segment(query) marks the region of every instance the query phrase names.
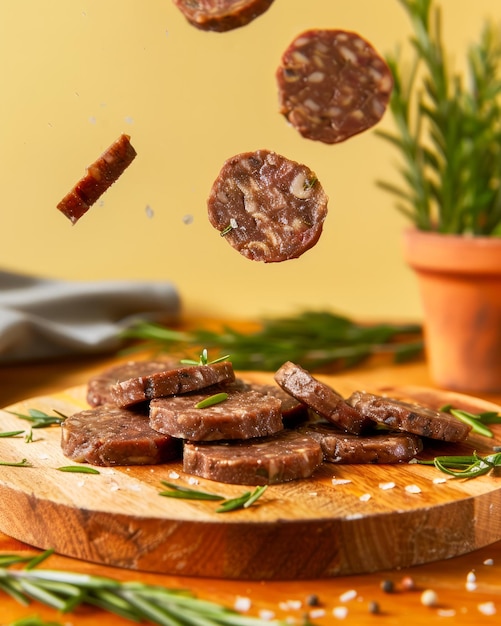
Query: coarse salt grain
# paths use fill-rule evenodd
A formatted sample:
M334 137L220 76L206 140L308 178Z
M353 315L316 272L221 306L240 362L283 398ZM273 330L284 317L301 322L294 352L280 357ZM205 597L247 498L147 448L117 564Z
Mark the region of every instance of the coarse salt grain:
M154 217L154 211L150 205L146 205L145 210L146 216L151 219L152 218Z
M170 471L168 476L169 476L170 479L177 479L181 476L176 472L174 471Z
M335 485L342 485L351 483L352 481L348 479L339 479L333 478L332 480L332 484Z
M193 485L197 485L199 484L199 480L194 477L189 477L188 482L189 484Z
M496 614L496 608L493 602L489 601L484 603L479 604L477 608L481 614L488 616Z
M469 571L466 578L467 582L476 582L476 575L474 571Z
M437 611L437 615L439 615L441 617L453 617L456 615L456 611L453 609L440 609Z
M447 479L443 477L435 477L432 482L435 484L442 484L447 482Z
M420 487L414 484L410 484L412 485L408 485L404 488L407 493L416 494L422 493Z
M366 493L362 495L361 495L359 499L360 501L365 502L369 501L371 498L371 494L367 493Z
M494 560L492 558L488 558L483 561L483 564L487 566L492 566L494 564Z
M309 618L312 619L318 619L323 617L327 614L326 613L325 609L321 608L316 608L318 609L314 609L309 612Z
M421 595L421 604L425 606L432 607L436 606L438 602L438 598L437 594L434 590L428 589L423 591Z
M267 609L263 609L259 611L259 615L260 619L268 621L273 620L275 616L275 613L271 610Z
M250 598L246 597L238 596L235 600L234 605L234 609L238 611L244 612L249 610L251 607L251 602Z
M353 589L347 591L340 595L339 600L342 602L347 602L356 598L357 594L357 591Z
M347 607L343 606L338 606L340 607L335 607L332 612L333 616L338 619L342 619L346 618L348 614L348 610Z
M387 490L392 489L396 486L394 482L387 482L383 483L379 483L379 488L383 490Z

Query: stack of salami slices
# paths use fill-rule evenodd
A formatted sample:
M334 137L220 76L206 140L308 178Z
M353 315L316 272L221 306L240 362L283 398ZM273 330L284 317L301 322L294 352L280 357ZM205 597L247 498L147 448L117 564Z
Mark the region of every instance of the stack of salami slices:
M181 459L185 473L221 482L248 485L273 484L310 477L322 463L393 463L409 461L423 449L422 437L453 442L464 441L471 429L455 417L429 408L359 391L346 398L296 364L287 361L275 374L276 384L267 385L252 383L236 377L231 363L227 361L189 366L172 360L130 362L107 370L88 381L87 398L90 408L67 418L62 425L62 451L71 460L100 466L157 464Z

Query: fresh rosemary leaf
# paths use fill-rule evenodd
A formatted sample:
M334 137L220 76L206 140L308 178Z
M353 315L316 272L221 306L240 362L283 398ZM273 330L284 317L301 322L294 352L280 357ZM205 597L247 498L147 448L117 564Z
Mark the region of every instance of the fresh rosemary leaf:
M486 437L492 438L494 434L487 424L501 423L501 414L492 411L482 412L476 414L463 410L454 408L450 403L441 407L440 411L452 414L453 415L465 423L471 426L473 432Z
M164 486L168 487L168 491L163 491L159 493L159 495L183 499L208 500L216 501L220 500L224 500L224 497L216 494L197 490L165 481L160 481Z
M198 361L189 359L182 359L180 362L184 364L197 365L208 365L217 363L228 359L230 355L225 355L214 360L208 361L208 353L207 349L203 349L203 350Z
M24 430L20 430L16 431L12 431L0 432L0 438L12 438L17 437L25 432Z
M47 621L43 620L43 619L36 615L32 615L12 622L7 626L63 626L61 622Z
M20 419L26 420L32 422L32 428L42 428L50 426L54 424L61 424L67 417L55 410L56 416L48 414L37 409L29 409L27 414L19 413L20 412L6 411L9 413L16 416Z
M199 409L203 409L220 403L225 401L228 397L228 393L224 392L214 394L206 398L195 404L195 408Z
M292 361L311 371L328 366L343 369L355 366L374 355L391 355L396 362L403 362L422 353L423 346L421 326L413 324L396 325L386 324L364 325L356 323L346 317L328 312L306 312L297 315L262 321L257 331L244 333L227 326L219 332L200 328L188 333L179 333L150 322L141 322L125 332L122 337L143 342L137 349L150 349L155 352L171 352L189 349L198 350L204 345L206 349L217 350L223 354L230 353L233 366L240 370L252 370L275 371L286 361Z
M54 549L45 550L45 551L34 557L30 558L25 567L27 571L35 568L48 558L54 553Z
M216 509L216 512L222 513L229 512L244 508L248 508L250 506L263 494L267 487L266 485L258 487L252 492L246 492L238 497L226 500Z
M57 468L58 471L72 473L97 474L100 474L99 470L91 467L83 466L62 466Z

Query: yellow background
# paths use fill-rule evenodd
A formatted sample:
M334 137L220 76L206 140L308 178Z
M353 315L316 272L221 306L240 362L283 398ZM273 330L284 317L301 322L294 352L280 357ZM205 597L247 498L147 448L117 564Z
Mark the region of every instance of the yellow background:
M235 317L261 317L314 308L327 309L364 318L418 319L421 313L416 281L401 259L401 231L409 224L395 211L393 198L375 186L376 179L400 181L395 169L397 154L371 131L333 147L304 139L279 115L274 74L282 52L296 35L310 27L331 27L357 31L383 54L406 42L410 24L397 0L277 0L267 12L248 26L224 34L202 32L190 26L170 0L0 0L0 268L71 280L128 279L166 279L178 287L186 312ZM206 196L225 159L242 151L268 148L313 168L330 198L329 212L319 244L298 260L266 265L249 261L232 249L210 225L206 216ZM123 132L128 133L139 155L122 177L74 227L56 208L58 202L99 154ZM456 68L464 68L465 49L479 34L485 16L499 17L499 0L442 0L445 41ZM379 127L392 128L388 114Z

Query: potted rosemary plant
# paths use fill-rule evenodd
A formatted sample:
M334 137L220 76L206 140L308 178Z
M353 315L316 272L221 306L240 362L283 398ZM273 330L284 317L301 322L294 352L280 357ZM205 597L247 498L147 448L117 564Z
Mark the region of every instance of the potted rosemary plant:
M387 60L394 76L394 91L389 105L396 131L378 130L377 134L392 144L399 152L401 159L399 171L403 180L402 187L391 182L378 181L378 185L396 197L398 207L414 226L404 233L404 252L406 260L417 273L423 305L426 348L433 378L437 384L447 388L478 392L501 391L501 28L486 20L480 38L467 51L467 77L450 70L448 57L442 40L440 7L431 0L398 0L407 13L412 25L410 44L412 59L407 65L401 53L388 56Z

